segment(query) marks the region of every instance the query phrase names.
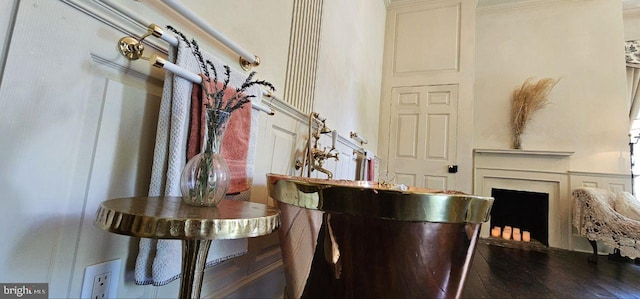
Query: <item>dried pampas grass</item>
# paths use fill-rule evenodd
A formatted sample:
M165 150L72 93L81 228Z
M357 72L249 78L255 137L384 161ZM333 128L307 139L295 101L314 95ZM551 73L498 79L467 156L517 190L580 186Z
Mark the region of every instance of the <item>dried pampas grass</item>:
M521 148L521 141L520 137L524 132L528 123L531 119L534 112L544 107L548 102L547 98L550 92L560 80L558 79L547 78L541 79L536 82L531 78L529 78L523 83L521 87L514 90L513 95L513 100L511 112L511 124L513 136L513 146L516 150Z

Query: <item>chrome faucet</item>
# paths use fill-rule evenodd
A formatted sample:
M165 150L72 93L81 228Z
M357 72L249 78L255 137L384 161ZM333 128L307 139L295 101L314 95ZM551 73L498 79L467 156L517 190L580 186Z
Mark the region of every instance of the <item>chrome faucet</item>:
M326 119L320 117L316 111L309 114L308 132L309 136L305 148L304 155L302 161L296 159L296 170L301 168L300 176L304 176L305 166L307 166L307 177L311 177L311 170L317 170L327 175L329 180L333 178L333 173L327 169L323 168L324 162L328 159L332 159L339 160L338 153L334 152L337 135L337 131L331 131L326 125ZM328 151L326 146L322 149L321 149L318 141L322 134L326 134L331 132L332 136L332 146ZM314 140L312 143L312 137Z

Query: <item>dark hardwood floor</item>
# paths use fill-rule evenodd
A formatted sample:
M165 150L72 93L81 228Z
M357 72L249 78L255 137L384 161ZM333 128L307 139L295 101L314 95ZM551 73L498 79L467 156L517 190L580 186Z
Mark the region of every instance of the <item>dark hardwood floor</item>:
M532 249L512 248L495 245L488 245L488 240L479 240L473 262L468 275L462 298L636 298L640 299L640 265L630 262L612 261L606 256L599 256L597 264L589 263L587 259L590 254L557 249Z

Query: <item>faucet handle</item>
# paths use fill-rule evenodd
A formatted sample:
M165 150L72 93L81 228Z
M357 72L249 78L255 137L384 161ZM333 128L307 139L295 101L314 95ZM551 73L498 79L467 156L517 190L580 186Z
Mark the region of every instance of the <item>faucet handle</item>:
M339 152L336 152L330 151L327 155L328 158L335 158L336 161L339 161Z

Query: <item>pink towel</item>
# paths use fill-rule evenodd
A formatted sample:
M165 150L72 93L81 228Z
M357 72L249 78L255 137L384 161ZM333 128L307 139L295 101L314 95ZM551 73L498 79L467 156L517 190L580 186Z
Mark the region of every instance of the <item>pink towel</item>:
M230 170L231 176L230 187L228 191L229 194L245 191L249 189L246 172L247 168L247 159L251 125L251 104L247 103L241 109L235 110L232 114L222 142L221 156L224 158ZM187 160L199 153L202 148L202 142L204 138L204 122L205 118L204 109L204 100L206 97L199 84L194 84L192 89L191 106L191 110L187 148ZM236 88L228 85L223 100L226 101L235 93ZM207 87L212 91L215 83L212 79ZM217 82L218 90L223 87L223 82ZM203 76L203 82L206 82L206 77Z
M368 160L367 161L367 172L366 177L367 181L374 181L375 177L375 160L376 159L372 158Z

